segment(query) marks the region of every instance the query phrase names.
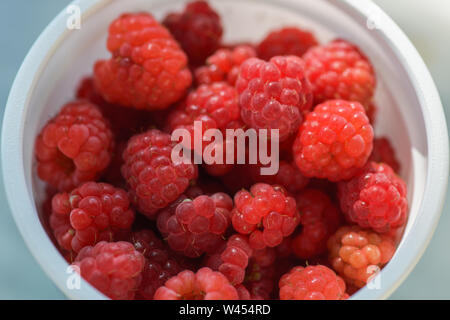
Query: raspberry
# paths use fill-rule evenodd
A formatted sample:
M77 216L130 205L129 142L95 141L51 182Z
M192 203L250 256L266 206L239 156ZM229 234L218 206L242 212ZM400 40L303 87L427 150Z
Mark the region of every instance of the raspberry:
M334 270L340 274L349 285L353 285L359 288L364 286L383 266L389 262L393 255L395 250L395 245L392 239L385 235L380 235L374 232L362 230L359 226L346 226L339 229L328 241L329 259Z
M157 222L158 228L162 234L166 237L170 247L174 250L182 253L188 257L197 257L206 252L213 252L222 242L222 236L227 229L230 223L230 212L233 206L232 199L227 195L223 193L217 193L211 196L202 195L192 200L185 197L181 197L171 206L162 211L158 216Z
M127 194L125 190L115 188L108 184L102 183L88 182L75 189L69 193L60 193L55 195L52 200L52 213L50 217L50 225L60 246L65 250L79 252L83 247L95 244L100 241L114 241L121 240L130 230L135 217L134 212L130 207L130 202Z
M170 34L167 29L161 26L150 14L144 13L124 14L110 24L107 47L113 56L108 60L99 60L94 67L94 77L96 87L106 101L128 107L133 107L139 109L153 110L164 109L184 96L186 90L191 84L192 76L187 66L187 57Z
M202 66L196 69L195 74L196 81L200 84L208 84L216 82L226 81L231 85L235 86L239 72L239 68L242 63L249 58L256 57L256 53L254 48L248 45L239 45L232 49L223 48L218 50L206 60L206 66Z
M315 107L314 111L308 114L305 121L300 129L293 147L293 151L296 163L300 170L305 176L329 179L334 182L348 179L354 176L360 168L364 166L372 150L373 144L373 130L361 104L357 102L350 102L342 100L329 100Z
M83 248L78 255L73 265L78 268L82 277L101 292L112 299L119 300L132 300L139 285L141 280L141 273L144 267L144 258L141 253L137 252L129 242L121 242L109 243L102 241L95 245L94 247L90 246Z
M122 174L126 180L130 188L131 199L137 206L141 213L152 219L158 211L177 199L189 186L190 181L195 180L198 174L196 165L181 162L175 163L172 161L171 152L176 143L171 141L171 136L156 129L152 129L144 133L137 135L131 138L123 154L124 164L122 167Z
M372 102L367 105L369 106L364 106L366 111L366 113L372 126L375 124L378 112L378 107Z
M264 249L266 246L273 247L280 245L284 238L292 234L299 222L300 218L296 208L296 204L295 199L287 195L287 192L281 187L261 183L253 185L249 191L243 190L237 193L234 198L235 204L232 214L232 223L235 230L239 233L249 235L249 243L253 249Z
M266 248L262 250L255 250L247 268L244 284L248 290L253 301L254 300L269 300L272 296L276 281L276 270L277 266L275 262L277 258L275 249L271 248Z
M294 194L300 191L306 187L309 182L309 178L303 176L295 164L283 160L279 162L279 168L278 172L274 175L262 175L260 169L261 171L261 165L256 165L251 167L251 174L254 182L271 184L274 185L280 185L285 188L289 192Z
M171 277L176 275L183 270L174 257L170 255L170 253L160 239L150 230L142 230L132 234L130 242L134 245L135 249L145 257L145 265L142 274L142 281L138 290L138 296L143 299L152 300L157 289L162 286Z
M334 271L322 265L318 265L314 266L307 266L306 268L299 266L294 268L280 279L279 283L281 300L345 300L349 296L345 293L346 285L342 278L336 275Z
M293 55L301 57L309 48L317 45L318 43L315 37L311 32L294 27L284 27L284 28L270 32L266 37L259 45L257 49L258 55L261 59L268 60L275 56Z
M309 259L319 255L325 252L328 238L337 230L341 222L341 216L339 211L334 205L326 194L318 190L312 189L307 189L296 196L297 207L300 213L302 229L300 234L295 237L292 242L292 248L296 256L302 259Z
M181 45L188 56L189 60L192 65L199 65L203 64L206 58L219 48L223 31L219 15L204 1L194 1L187 4L183 13L171 13L164 19L163 24L168 28L175 38Z
M236 87L240 97L241 111L242 120L251 127L257 129L279 129L280 142L286 140L297 131L303 120L303 115L311 109L313 96L309 82L305 76L304 63L300 58L293 56L278 56L273 58L268 62L255 58L248 59L241 65L240 74L236 83Z
M360 173L349 181L339 183L338 188L338 194L341 208L348 220L364 228L370 228L379 233L389 232L390 230L402 227L406 223L408 205L406 197L407 191L405 182L395 174L391 167L382 163L369 162Z
M305 53L303 57L305 64L306 75L311 83L314 95L314 103L318 104L330 99L340 99L359 102L365 106L369 104L374 92L376 84L376 78L373 67L367 57L354 45L344 40L336 40L326 45L313 47Z
M183 271L176 276L171 278L161 287L155 292L155 300L238 300L238 294L236 290L229 282L226 277L219 272L215 272L208 268L201 268L197 273L187 270Z
M85 182L97 179L101 173L110 164L111 156L114 145L112 133L106 120L102 117L101 113L95 105L84 101L75 101L65 105L59 113L45 125L36 140L35 152L37 160L37 171L39 178L61 191L68 191Z
M373 144L373 150L369 160L379 163L380 162L388 164L397 174L400 170L400 164L396 156L396 154L389 139L385 137L381 137L379 138L375 138Z

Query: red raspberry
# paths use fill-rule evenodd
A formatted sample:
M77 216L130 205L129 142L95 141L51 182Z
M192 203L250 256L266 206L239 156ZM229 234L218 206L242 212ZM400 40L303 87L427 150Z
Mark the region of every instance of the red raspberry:
M135 249L145 257L145 265L142 274L142 281L138 291L138 297L142 299L152 300L157 289L162 286L171 277L176 275L183 270L174 257L170 255L170 253L160 239L150 230L141 230L132 234L130 242L134 245Z
M247 268L244 284L250 294L252 300L268 300L272 297L276 282L276 270L278 266L276 263L277 257L276 252L274 248L266 248L262 250L255 250Z
M374 92L376 84L376 78L373 67L365 55L354 45L344 40L336 40L328 44L311 48L304 56L306 74L312 86L314 95L314 103L318 104L330 99L340 99L359 102L365 106L369 104Z
M275 185L280 185L290 192L294 194L300 191L306 187L309 183L309 179L302 174L294 163L290 163L283 160L279 162L279 168L278 172L274 175L262 175L260 169L261 171L262 166L260 165L251 166L251 174L253 179L255 183L265 183Z
M373 144L373 150L369 160L379 163L380 162L388 164L397 174L400 170L400 164L396 156L395 150L394 150L392 145L389 139L385 137L381 137L379 138L375 138Z
M123 154L124 164L122 167L122 174L127 181L130 188L131 199L137 206L140 212L150 218L155 218L155 213L177 199L188 187L191 181L196 179L198 174L196 165L182 163L174 163L171 156L172 150L175 145L171 140L171 136L155 129L152 129L144 133L137 135L131 138Z
M361 104L357 102L350 102L342 100L329 100L315 107L314 111L308 114L305 121L300 129L293 147L293 151L296 163L300 170L305 176L329 179L334 182L348 179L354 176L360 168L364 166L372 150L373 144L373 130Z
M55 195L52 200L52 213L50 217L50 225L60 246L65 250L79 252L83 247L95 244L100 241L114 241L121 240L127 235L131 228L134 218L134 212L130 207L130 202L127 194L125 190L115 188L108 184L102 183L88 182L75 189L69 193L60 193Z
M164 286L158 289L155 294L155 300L238 300L238 294L236 290L229 282L226 277L219 272L215 272L208 268L202 268L195 273L191 272L193 271L186 270L173 277L166 282Z
M345 283L342 278L336 275L334 271L322 265L317 265L315 266L307 266L306 268L299 266L294 268L280 279L279 283L281 300L345 300L349 296L345 293L346 287Z
M406 223L408 205L406 197L407 191L405 182L399 177L394 172L388 165L381 163L369 162L355 177L348 181L339 183L338 188L338 194L341 208L348 220L364 228L371 228L377 232L382 233L402 227Z
M372 102L367 105L369 106L364 106L366 111L366 113L372 126L375 124L378 112L378 107Z
M230 212L233 206L232 199L227 195L223 193L217 193L211 196L202 195L192 200L182 197L175 203L164 210L158 215L157 224L160 231L167 239L170 247L174 250L182 253L188 257L197 257L206 252L213 252L222 242L222 236L227 229L230 223Z
M266 37L259 45L257 49L258 51L258 55L261 59L268 60L275 56L293 55L301 57L309 48L317 45L318 43L315 37L311 32L294 27L284 27L284 28L270 32Z
M206 60L206 66L202 66L195 70L195 75L196 79L199 84L208 84L216 82L225 81L234 86L237 80L240 65L246 60L253 57L256 57L256 53L254 48L248 45L239 45L232 49L223 48L218 50Z
M61 191L68 191L85 182L97 179L101 173L110 164L111 156L114 145L113 136L108 123L95 105L84 101L75 101L65 105L59 113L47 123L40 133L36 141L35 152L37 160L37 173L40 178Z
M232 214L232 224L236 231L240 233L249 235L249 243L253 249L263 249L267 246L274 247L282 243L283 239L293 233L299 222L300 217L296 208L296 204L295 199L287 195L287 192L281 187L261 183L253 185L249 191L243 190L237 193L234 198L235 204Z
M339 211L331 201L331 199L324 193L318 190L312 189L307 189L296 196L297 207L300 213L302 229L300 234L295 237L292 242L292 249L296 256L302 259L309 259L319 255L325 252L328 238L336 231L341 223L341 216Z
M199 65L203 64L206 58L219 48L223 31L219 15L204 1L194 1L187 4L183 13L171 13L164 19L163 24L168 28L187 54L192 65Z
M311 109L313 96L309 82L306 78L304 70L304 63L300 58L293 56L278 56L273 58L268 62L255 58L248 59L241 65L240 74L236 83L236 87L240 97L241 111L242 120L251 127L257 129L279 129L280 142L286 140L297 131L303 120L303 115Z
M82 249L76 258L73 266L79 269L81 276L101 292L112 299L119 300L132 300L139 285L141 280L141 273L144 267L144 258L141 253L137 252L129 242L123 242L109 243L102 241L97 244L93 247L89 246Z
M392 239L388 236L369 231L365 231L357 226L346 226L339 229L328 241L329 259L334 270L343 277L346 282L359 288L363 287L381 268L390 261L395 251L395 245Z
M113 57L108 60L101 60L96 63L94 69L95 84L104 99L111 103L115 103L127 107L150 110L164 109L184 96L186 90L191 84L192 76L187 66L187 57L170 34L167 29L161 26L150 14L144 13L124 14L110 24L107 46Z

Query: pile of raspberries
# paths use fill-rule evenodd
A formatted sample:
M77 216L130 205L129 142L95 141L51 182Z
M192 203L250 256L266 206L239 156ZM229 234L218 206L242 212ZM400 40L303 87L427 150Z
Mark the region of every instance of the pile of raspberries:
M226 44L222 43L223 29L219 14L204 1L188 3L183 12L170 13L161 23L147 12L123 14L110 24L106 45L111 57L96 62L91 75L82 80L73 100L67 103L40 131L35 146L37 175L47 184L47 197L43 209L56 245L69 263L92 285L111 299L335 299L345 299L362 287L391 259L406 221L408 209L406 184L398 175L400 165L388 138L374 136L376 109L373 99L376 85L375 69L367 57L355 44L341 38L321 45L312 33L294 26L272 31L258 44ZM195 121L200 121L205 129L278 129L280 141L279 171L269 176L261 175L262 164L195 164L191 161L174 161L170 155L177 142L170 137L173 131L182 127L192 133Z

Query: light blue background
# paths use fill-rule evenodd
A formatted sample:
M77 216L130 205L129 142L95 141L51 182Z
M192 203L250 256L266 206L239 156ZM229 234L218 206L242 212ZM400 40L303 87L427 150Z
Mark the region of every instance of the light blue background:
M400 25L416 44L427 62L439 87L444 105L449 106L450 100L450 64L448 60L448 41L444 41L437 34L448 36L450 32L450 24L445 21L450 15L448 0L425 1L421 0L379 0L378 2ZM2 118L9 90L16 73L24 57L35 39L56 14L62 10L70 1L66 0L0 0L0 114ZM17 230L9 211L4 194L4 187L2 182L0 188L0 299L64 299L63 295L46 276L30 254ZM450 299L450 254L448 247L450 240L450 218L448 214L450 207L448 201L436 233L430 245L422 259L408 278L391 298L397 299ZM426 12L416 7L426 3ZM442 21L437 19L443 14ZM446 110L448 120L450 113ZM446 28L446 30L436 30L440 28Z

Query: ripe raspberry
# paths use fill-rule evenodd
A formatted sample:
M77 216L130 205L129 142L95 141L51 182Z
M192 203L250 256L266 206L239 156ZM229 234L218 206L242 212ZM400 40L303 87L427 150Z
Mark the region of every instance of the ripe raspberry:
M279 162L279 168L278 172L274 175L262 175L260 169L261 171L262 166L260 165L251 166L251 173L254 183L265 183L275 185L280 185L285 188L289 192L294 194L300 191L306 187L309 182L309 178L303 176L295 164L283 160Z
M348 179L354 176L360 168L364 166L372 150L373 144L373 130L361 104L357 102L350 102L342 100L329 100L315 107L314 111L308 114L305 121L300 129L293 147L293 151L296 163L300 170L305 176L329 179L334 182Z
M238 300L238 294L236 290L229 282L226 277L219 272L215 272L208 268L202 268L195 273L191 272L193 271L186 270L171 278L165 283L165 286L159 288L155 294L155 300Z
M359 226L346 226L339 229L328 241L329 259L334 270L343 277L348 284L361 288L386 264L390 261L395 251L395 245L392 239L385 235L380 235L374 232L362 230Z
M187 66L187 57L170 34L167 29L161 26L150 14L144 13L124 14L110 24L107 46L113 57L108 60L99 60L94 67L94 73L95 85L106 101L128 107L133 107L139 109L153 110L164 109L184 96L186 90L191 84L192 76Z
M369 160L374 162L381 163L380 162L388 164L397 174L400 170L400 164L396 156L396 154L389 139L385 137L381 137L379 138L375 138L373 144L373 150Z
M408 205L406 197L407 191L405 182L399 177L394 172L388 165L381 163L369 162L360 173L348 181L339 183L338 188L338 195L342 211L348 220L364 228L371 228L377 232L382 233L402 227L406 223Z
M369 106L364 106L366 111L367 116L372 126L376 123L376 120L378 112L378 107L372 102L367 105Z
M175 258L168 250L159 238L150 230L145 229L132 234L130 241L134 246L136 250L142 254L145 258L145 265L142 274L142 280L137 293L139 298L147 300L152 300L157 289L162 286L171 277L176 275L183 270Z
M315 266L307 266L306 268L299 266L294 268L280 279L279 283L281 300L345 300L349 296L345 293L346 287L345 283L342 278L336 275L334 271L322 265L317 265Z
M114 145L113 136L108 123L95 105L84 101L75 101L65 105L59 113L47 123L40 133L36 141L35 152L37 160L37 173L40 178L61 191L68 191L85 182L97 179L101 173L110 163L111 155Z
M280 142L286 140L297 131L303 120L303 115L311 109L313 96L309 82L306 78L304 68L304 63L300 58L293 56L278 56L273 58L268 62L255 58L248 59L241 65L240 74L236 83L236 88L240 96L241 112L242 121L251 127L257 129L279 129Z
M195 65L199 65L203 64L206 58L219 48L223 31L219 15L204 1L194 1L187 4L183 13L171 13L164 19L163 24L168 28L175 38L181 45L188 56L190 64Z
M373 67L365 55L354 45L344 40L336 40L326 45L313 47L304 56L306 74L312 86L314 95L314 103L317 104L332 99L340 99L359 102L365 106L369 104L374 92L376 84L376 78Z
M246 60L253 57L256 57L256 53L254 48L248 45L239 45L231 49L223 48L218 50L206 60L206 66L202 66L196 69L195 74L196 81L200 84L212 84L210 83L225 81L234 87L239 73L240 65Z
M196 179L198 174L196 165L182 163L174 163L171 156L172 150L175 145L171 140L171 136L155 129L152 129L144 133L137 135L131 138L123 154L123 158L125 163L122 167L122 174L127 181L130 188L130 192L133 203L137 205L139 211L149 218L155 218L156 212L174 201L188 188L190 181Z
M82 277L101 292L112 299L119 300L132 300L141 281L141 273L144 267L144 258L141 253L137 252L129 242L121 242L109 243L102 241L97 244L93 247L89 246L82 249L78 255L73 265L78 268Z
M95 244L100 241L113 241L122 240L128 233L134 220L134 212L130 207L130 202L127 194L125 190L115 188L108 184L102 183L88 182L75 189L69 193L60 193L55 195L52 200L52 213L50 217L50 225L60 246L65 250L79 252L83 247Z
M217 193L211 196L202 195L192 200L185 197L180 197L175 203L164 210L158 215L157 224L159 231L166 237L170 247L174 250L182 253L188 257L197 257L206 252L213 252L222 242L222 236L227 229L230 223L230 212L233 206L232 199L227 195L223 193Z
M293 55L301 57L309 48L317 45L318 43L315 37L311 32L294 27L286 27L281 29L270 32L266 37L259 45L257 49L258 55L261 59L268 60L275 56Z
M307 189L296 196L297 207L300 213L302 229L300 234L295 237L292 242L292 248L295 255L302 259L309 259L319 255L325 252L328 238L337 230L341 222L341 216L339 211L331 201L329 197L324 193L318 190L312 189Z
M249 243L253 249L264 249L266 246L273 247L280 245L284 238L292 234L299 222L300 217L296 208L296 204L295 199L287 195L287 192L281 187L261 183L253 185L249 191L243 190L237 193L234 198L235 204L232 214L232 224L236 231L240 233L249 235Z
M255 250L250 261L246 271L246 275L244 283L250 294L252 300L268 300L272 298L276 282L276 272L278 265L276 264L277 256L274 248L266 248L262 250Z

